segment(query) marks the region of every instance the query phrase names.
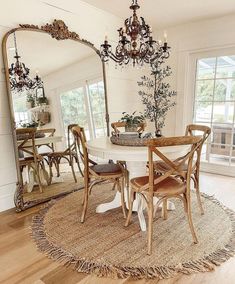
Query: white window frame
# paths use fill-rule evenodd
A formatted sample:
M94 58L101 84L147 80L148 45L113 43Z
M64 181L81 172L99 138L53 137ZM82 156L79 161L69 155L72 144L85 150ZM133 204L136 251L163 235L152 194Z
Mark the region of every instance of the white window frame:
M235 46L231 46L229 47L216 48L208 49L203 49L188 51L183 51L179 53L178 60L177 87L177 97L176 116L175 135L182 135L185 131L186 125L193 122L195 90L196 82L197 60L201 58L216 57L227 55L235 55ZM206 172L231 176L235 177L235 172L234 167L232 167L221 165L204 162L201 162L201 170Z
M103 81L103 77L94 77L96 78L91 78L85 81L83 80L78 81L73 83L74 84L69 84L60 88L55 89L57 105L59 109L60 115L59 114L60 123L60 127L63 134L64 136L65 131L63 119L61 103L60 99L60 95L63 93L74 89L83 88L85 96L85 105L87 110L88 108L88 126L90 133L90 139L94 139L95 137L95 130L91 109L90 99L88 87L90 84L94 84ZM67 143L66 139L63 139L63 146L66 147Z

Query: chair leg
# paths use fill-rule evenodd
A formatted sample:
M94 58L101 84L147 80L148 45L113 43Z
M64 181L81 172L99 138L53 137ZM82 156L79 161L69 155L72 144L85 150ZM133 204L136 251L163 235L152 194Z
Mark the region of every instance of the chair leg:
M201 213L201 215L204 215L204 210L202 205L201 196L199 188L199 173L196 169L196 173L194 175L194 186L196 191L197 199Z
M85 182L84 194L83 199L83 203L82 201L83 206L83 210L81 218L81 222L82 224L85 220L86 213L87 211L88 203L88 199L90 194L93 187L94 186L97 184L97 181L94 182L89 185L89 183L87 182Z
M153 230L153 198L150 198L150 199L148 203L147 209L148 213L148 250L147 254L150 255L151 255L152 251L152 246Z
M125 182L127 191L129 191L129 172L126 168L125 170Z
M167 199L164 199L162 205L162 216L164 220L167 220L168 215L167 206Z
M80 173L83 178L84 176L84 174L81 168L78 157L75 157L76 162Z
M88 201L88 194L89 196L88 188L85 188L84 196L84 200L83 209L81 217L81 223L84 223L85 219L86 211L87 213Z
M52 183L53 171L52 172L53 162L51 158L50 157L48 161L49 169L49 185Z
M131 189L129 201L129 209L127 218L125 224L126 228L128 226L131 220L132 214L133 205L134 199L134 191Z
M116 179L113 185L112 190L113 191L114 191L116 187L117 183L117 181Z
M73 159L74 158L72 158L69 163L70 163L70 165L72 172L75 183L77 183L77 180L76 175L74 170Z
M197 244L198 242L198 241L194 227L192 219L191 207L191 203L190 196L188 199L185 195L184 197L186 201L187 207L187 217L190 229L194 243Z
M124 178L125 177L121 178L121 186L120 183L120 179L118 182L119 188L120 186L121 197L121 201L123 214L125 219L126 219L127 216L126 213L125 197L124 192L124 186L125 180L124 182Z
M57 175L58 178L60 175L59 163L60 163L59 159L54 159L54 162L53 160L56 169Z

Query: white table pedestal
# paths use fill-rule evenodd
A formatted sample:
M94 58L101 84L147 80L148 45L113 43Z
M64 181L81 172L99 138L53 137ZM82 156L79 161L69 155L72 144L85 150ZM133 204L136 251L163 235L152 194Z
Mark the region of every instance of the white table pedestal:
M134 199L133 207L133 211L137 211L138 213L138 217L140 225L140 227L142 231L146 231L146 223L143 212L144 211L146 207L146 203L143 197L139 194L137 194L135 201ZM130 161L131 162L126 162L127 166L128 171L129 169L130 179L140 176L145 176L146 174L146 162L142 162ZM117 208L121 206L121 195L118 191L114 198L111 202L107 203L101 204L96 208L96 212L99 213L103 213L111 209ZM168 202L167 207L168 210L174 210L175 208L174 204L172 202ZM127 190L125 190L125 198L127 207L128 209L127 198ZM154 205L158 202L158 198L154 197Z

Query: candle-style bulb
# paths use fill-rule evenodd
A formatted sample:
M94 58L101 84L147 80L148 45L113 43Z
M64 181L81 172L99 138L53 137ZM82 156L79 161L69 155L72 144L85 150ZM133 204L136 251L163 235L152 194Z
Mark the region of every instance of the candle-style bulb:
M166 44L167 40L167 33L168 32L164 31L164 41Z
M108 41L108 37L109 36L105 35L105 41Z

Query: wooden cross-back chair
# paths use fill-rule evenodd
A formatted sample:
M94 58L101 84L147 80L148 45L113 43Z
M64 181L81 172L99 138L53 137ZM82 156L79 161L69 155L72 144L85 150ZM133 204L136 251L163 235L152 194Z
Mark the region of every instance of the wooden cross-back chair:
M138 177L131 180L130 182L131 186L131 190L129 204L129 211L125 226L128 226L131 218L134 198L134 194L141 194L147 204L148 220L148 254L151 254L152 249L153 219L155 214L160 204L163 203L164 214L163 215L164 219L166 219L167 211L167 200L171 198L178 198L183 201L184 206L194 243L198 243L198 241L194 228L192 220L191 210L190 187L190 178L192 171L192 163L194 154L200 146L202 136L195 136L193 137L185 136L175 137L152 139L147 143L148 147L149 163L149 176ZM168 146L182 146L187 145L187 154L185 154L176 161L170 159L161 152L161 147ZM156 156L166 163L168 166L168 170L161 175L156 175L154 168L154 159ZM159 199L154 209L153 198L155 195ZM173 176L173 173L177 173L177 177ZM187 170L183 167L187 164Z
M50 154L50 153L55 151L55 147L53 142L51 143L46 144L42 145L39 145L38 148L43 147L41 146L46 146L48 149L49 150L45 152L41 152L40 155L45 156L47 162L48 162L47 155ZM44 134L46 138L47 137L53 137L55 133L56 129L54 128L49 128L47 129L38 129L36 132L40 134Z
M126 122L122 122L118 121L119 122L115 122L111 123L111 127L113 128L112 135L119 135L117 134L121 133L120 128L125 128L126 124ZM129 173L126 165L126 161L118 161L118 163L122 164L125 170L125 184L128 191L129 185ZM140 133L141 133L145 130L146 126L146 123L144 122L138 124L137 132Z
M200 162L201 160L201 153L204 142L206 141L209 136L211 132L211 128L207 126L201 125L191 124L186 127L185 136L189 136L202 135L201 145L197 149L197 153L195 161L193 164L191 177L194 183L194 187L197 195L197 198L201 214L204 214L203 206L202 205L200 192L199 183ZM156 172L161 174L167 171L169 168L165 162L163 161L158 161L154 163L154 167ZM187 166L185 164L184 167L185 171L187 170Z
M114 131L111 133L116 135L119 134L121 132L120 129L121 128L125 128L126 124L126 122L122 122L118 121L119 122L115 122L111 123L111 127L112 127ZM144 122L140 123L139 122L137 132L141 133L142 132L144 131L146 127L146 123Z
M116 187L121 194L121 204L124 216L126 219L126 211L124 195L124 168L119 164L112 163L104 164L98 164L91 160L89 157L86 145L86 138L85 133L83 127L76 126L71 129L75 138L81 159L84 165L84 183L85 185L83 203L83 209L81 217L81 222L84 223L88 205L88 198L91 191L93 187L97 184L109 181L114 183L114 187Z
M28 166L28 171L29 173L31 168L32 169L37 182L38 183L40 192L42 192L43 188L40 176L40 168L41 166L44 172L45 170L43 162L43 157L37 153L37 149L35 145L35 138L36 128L18 128L20 129L16 129L16 135L20 137L24 137L22 140L18 141L18 147L19 157L19 162L21 177L21 181L23 184L23 169Z
M78 124L69 124L67 130L67 141L68 147L63 151L54 151L50 153L47 154L48 159L49 163L50 173L51 180L53 175L52 171L53 163L55 166L58 178L60 175L60 163L62 159L66 159L68 163L71 168L73 176L75 182L77 182L77 180L74 168L74 161L75 161L82 176L84 174L83 173L79 163L79 159L76 146L76 143L72 134L72 128Z

